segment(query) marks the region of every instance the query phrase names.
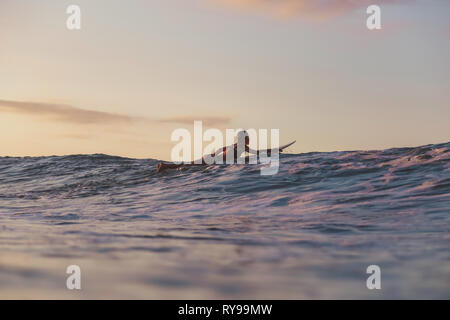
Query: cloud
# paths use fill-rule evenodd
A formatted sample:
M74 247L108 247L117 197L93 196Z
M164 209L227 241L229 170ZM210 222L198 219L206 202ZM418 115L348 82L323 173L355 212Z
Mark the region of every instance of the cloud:
M179 117L175 117L159 119L158 121L161 123L172 123L181 124L192 125L194 121L202 121L204 125L209 126L216 126L225 125L231 122L232 119L230 117L212 116L205 117L199 116L181 116Z
M375 4L379 5L388 4L392 4L409 2L413 2L414 0L337 0L209 0L239 8L260 11L273 16L282 17L292 17L305 16L319 18L324 18L341 14L360 8Z
M67 139L85 140L87 140L91 138L93 136L89 134L83 134L69 133L67 134L62 134L57 136L57 137Z
M149 124L166 124L170 123L179 124L192 125L195 120L203 121L203 124L207 126L219 126L228 124L231 120L231 117L211 116L182 116L154 119L142 117L134 117L126 115L106 112L89 110L80 108L65 104L58 104L37 102L5 100L0 99L0 111L31 115L43 117L52 120L77 124L95 124L99 125L106 124L129 124L135 122L143 122Z
M80 124L118 124L131 122L133 118L129 116L119 114L97 111L82 109L70 105L35 102L0 100L0 111L4 111L24 114L35 115L65 122Z

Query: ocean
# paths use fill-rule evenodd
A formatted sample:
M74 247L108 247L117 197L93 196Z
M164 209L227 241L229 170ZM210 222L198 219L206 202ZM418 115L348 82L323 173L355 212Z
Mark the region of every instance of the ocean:
M158 160L122 158L100 154L39 157L0 157L0 298L61 299L123 298L130 299L354 299L407 298L450 299L450 142L411 148L397 148L375 151L318 152L281 155L279 173L272 176L261 176L260 165L214 165L156 172ZM78 265L81 270L81 290L67 290L68 265ZM369 290L366 285L369 265L378 265L381 271L381 289Z

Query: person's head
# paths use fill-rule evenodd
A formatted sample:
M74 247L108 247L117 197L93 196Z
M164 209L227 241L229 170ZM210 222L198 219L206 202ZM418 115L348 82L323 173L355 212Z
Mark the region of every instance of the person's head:
M237 143L242 145L246 145L246 147L249 143L250 142L248 133L244 130L240 131L239 131L237 135Z

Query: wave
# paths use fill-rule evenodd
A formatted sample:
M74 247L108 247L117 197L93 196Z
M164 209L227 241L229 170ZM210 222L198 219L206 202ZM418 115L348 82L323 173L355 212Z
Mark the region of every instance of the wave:
M185 203L230 199L257 195L269 191L273 194L270 206L287 206L310 201L327 203L331 206L360 203L371 204L384 203L390 199L410 199L410 207L416 207L421 196L436 197L449 194L450 142L413 148L398 148L376 151L315 152L302 154L282 154L280 158L280 168L278 174L268 177L260 176L260 165L216 165L157 173L155 169L158 161L153 159L142 160L118 157L101 154L40 157L0 157L0 197L5 199L37 199L45 197L71 198L88 197L110 193L131 192L138 187L146 187L146 193L154 189L156 194L160 189L169 190L164 194L168 202ZM249 202L258 203L255 198Z
M374 151L314 152L302 154L281 154L278 174L266 177L260 174L261 165L215 165L156 173L157 160L121 158L101 154L40 157L0 157L0 280L3 290L0 296L23 295L16 287L31 288L41 295L58 298L68 294L47 283L59 283L61 271L69 264L80 263L91 277L87 290L83 290L84 297L141 298L185 298L195 292L198 298L267 298L267 292L274 298L370 298L374 296L365 287L365 267L374 263L382 267L385 286L379 296L385 298L448 298L448 231L450 227L450 142L413 148L399 148ZM119 282L120 294L111 289L112 278ZM31 266L22 261L34 261Z

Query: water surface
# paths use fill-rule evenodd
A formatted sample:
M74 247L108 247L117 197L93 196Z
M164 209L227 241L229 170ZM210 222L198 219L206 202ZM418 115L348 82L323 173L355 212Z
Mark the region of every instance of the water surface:
M282 155L279 174L272 176L260 176L260 165L209 166L156 173L155 168L158 161L130 159L103 155L78 155L55 157L0 158L0 298L289 298L450 298L450 143L418 147L369 151L295 154ZM72 264L80 265L82 272L82 291L66 290L66 267ZM380 265L382 273L382 290L366 289L366 267L372 264Z

